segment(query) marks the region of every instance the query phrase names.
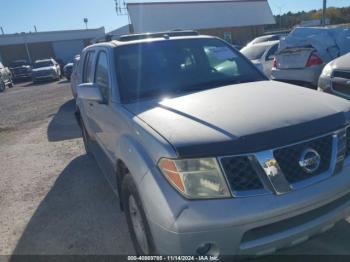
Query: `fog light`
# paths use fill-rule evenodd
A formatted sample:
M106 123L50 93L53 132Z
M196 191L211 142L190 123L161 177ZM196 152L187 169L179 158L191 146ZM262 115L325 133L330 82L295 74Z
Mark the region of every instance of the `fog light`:
M220 254L219 248L216 245L212 243L204 243L197 247L196 254L202 256L214 256L218 257Z

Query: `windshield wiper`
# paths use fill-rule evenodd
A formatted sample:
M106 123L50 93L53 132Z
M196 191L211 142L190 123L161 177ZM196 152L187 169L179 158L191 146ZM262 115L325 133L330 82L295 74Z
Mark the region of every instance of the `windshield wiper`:
M229 80L214 80L212 81L195 84L188 86L185 87L177 90L177 93L187 91L199 91L214 88L223 86L231 84L237 84L242 83L242 81L237 79L231 79Z

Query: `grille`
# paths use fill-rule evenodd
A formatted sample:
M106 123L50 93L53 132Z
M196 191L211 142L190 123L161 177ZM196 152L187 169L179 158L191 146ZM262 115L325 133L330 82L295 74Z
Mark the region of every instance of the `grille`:
M262 189L263 186L248 157L241 156L243 157L226 157L221 159L221 163L226 175L232 190L235 191L244 191Z
M330 166L332 151L332 136L328 135L317 139L295 145L287 147L274 151L274 157L278 162L286 178L289 183L294 183L299 182L304 180L318 175L328 170ZM311 148L317 151L321 158L320 166L315 172L311 173L306 172L300 167L299 162L300 157L303 151L309 148Z
M334 71L333 76L334 77L342 78L346 79L350 79L350 71Z

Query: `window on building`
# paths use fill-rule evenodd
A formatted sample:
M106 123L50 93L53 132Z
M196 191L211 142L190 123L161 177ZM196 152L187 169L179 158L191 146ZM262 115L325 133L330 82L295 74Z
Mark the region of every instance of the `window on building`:
M108 62L106 53L102 51L103 52L100 52L97 59L95 75L95 82L98 86L100 89L103 99L103 103L107 103L109 99L110 88L109 83L109 79Z
M85 83L89 83L93 82L92 64L93 62L94 53L95 52L91 51L87 53L85 57L83 72L83 82Z

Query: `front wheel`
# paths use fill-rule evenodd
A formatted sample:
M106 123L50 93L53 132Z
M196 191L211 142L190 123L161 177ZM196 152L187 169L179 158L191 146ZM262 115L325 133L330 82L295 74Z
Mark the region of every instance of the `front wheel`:
M137 189L130 174L127 174L122 183L122 197L123 207L125 211L127 221L129 230L134 247L137 255L147 255L154 254L155 250L153 242L153 238L151 234L150 230L145 214Z

